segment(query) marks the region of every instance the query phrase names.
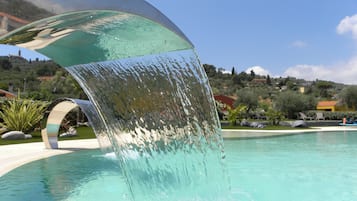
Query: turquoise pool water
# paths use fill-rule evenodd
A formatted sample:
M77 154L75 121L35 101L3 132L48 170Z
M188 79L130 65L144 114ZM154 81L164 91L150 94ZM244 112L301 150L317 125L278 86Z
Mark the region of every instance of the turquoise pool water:
M275 201L348 201L357 200L357 132L327 132L268 138L237 140L225 140L225 144L227 163L234 200ZM32 162L14 170L0 178L0 190L1 200L11 201L36 200L68 200L72 201L91 200L128 200L128 191L120 170L110 156L103 156L99 150L88 150Z

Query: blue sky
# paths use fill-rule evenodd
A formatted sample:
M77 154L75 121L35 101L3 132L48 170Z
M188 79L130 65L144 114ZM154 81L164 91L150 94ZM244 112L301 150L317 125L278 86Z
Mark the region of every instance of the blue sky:
M234 67L238 72L252 69L259 74L269 74L273 76L292 76L312 80L319 79L330 80L357 85L357 0L351 0L234 0L147 0L174 22L187 36L194 44L202 63L212 64L219 68L224 68L229 71ZM0 55L4 52L0 49Z
M237 71L244 71L252 67L263 74L267 72L272 76L294 76L313 80L317 78L357 84L357 15L357 4L357 0L268 0L231 0L227 1L217 0L147 0L160 10L174 22L188 36L195 46L202 63L207 63L230 70L234 66ZM339 32L337 28L346 16L350 17Z
M6 45L1 45L0 43L0 54L1 56L14 55L18 55L20 49L21 51L21 56L28 59L34 60L37 58L41 60L48 59L48 58L43 55L38 53L34 51L29 50L22 48L14 46Z

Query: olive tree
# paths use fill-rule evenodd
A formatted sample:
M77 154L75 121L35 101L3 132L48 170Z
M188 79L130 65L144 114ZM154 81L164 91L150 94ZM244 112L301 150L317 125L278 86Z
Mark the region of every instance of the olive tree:
M238 97L234 104L236 106L244 104L247 108L246 109L247 113L248 113L252 110L256 109L258 107L259 103L259 96L256 92L251 90L252 89L241 89L243 90L239 90L237 94Z
M274 100L275 106L275 108L279 111L283 112L287 117L287 118L292 119L296 118L296 115L298 112L307 110L314 109L316 105L316 100L311 96L309 96L295 92L291 91L281 92Z
M348 106L350 108L357 109L357 86L355 85L347 87L341 92L340 96L342 101L342 102Z

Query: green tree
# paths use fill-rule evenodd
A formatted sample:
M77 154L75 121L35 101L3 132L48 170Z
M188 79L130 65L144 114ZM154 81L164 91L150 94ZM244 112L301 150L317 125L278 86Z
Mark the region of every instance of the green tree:
M239 90L237 94L238 97L234 104L235 106L242 105L240 104L246 105L247 109L246 110L248 114L251 110L252 110L256 109L258 105L259 101L259 95L254 91L250 89L241 89L243 90Z
M204 69L208 77L215 77L215 76L217 73L216 67L213 65L207 64L203 64Z
M235 72L235 68L233 66L232 69L231 74L232 76L236 74Z
M271 86L272 84L271 79L269 75L267 75L266 82L267 85Z
M78 83L72 76L68 75L65 80L63 88L64 93L67 94L71 95L74 98L78 98L85 99L87 97L82 89Z
M315 99L313 97L304 95L302 94L291 91L287 91L279 94L274 101L276 109L281 112L282 112L287 115L287 117L291 119L295 119L296 117L296 113L314 108Z
M37 77L38 76L51 76L55 75L55 74L58 69L59 68L55 65L46 64L39 66L36 70Z
M290 80L288 81L287 81L285 85L286 85L289 90L297 91L298 89L298 88L295 82L294 82Z
M245 72L241 72L241 73L233 75L232 79L233 83L234 84L239 86L244 87L245 84L244 83L249 80L249 75Z
M253 69L252 71L251 69L250 74L250 80L253 80L254 79L256 75Z
M57 97L62 97L64 96L74 98L86 99L87 97L84 92L80 86L74 78L70 75L62 70L58 70L56 74L52 80L42 82L40 88L40 93L31 93L30 96L31 97L35 99L46 100L51 100Z
M3 82L0 82L0 89L7 90L8 90L8 84Z
M7 59L3 59L1 60L0 61L0 65L2 69L6 70L10 70L12 67L12 63Z
M355 85L347 87L346 87L340 94L342 102L348 106L350 108L357 109L357 86Z
M319 80L317 81L316 82L316 86L317 88L320 92L320 97L325 98L330 98L330 96L328 92L329 89L333 88L333 83L329 81L323 81Z

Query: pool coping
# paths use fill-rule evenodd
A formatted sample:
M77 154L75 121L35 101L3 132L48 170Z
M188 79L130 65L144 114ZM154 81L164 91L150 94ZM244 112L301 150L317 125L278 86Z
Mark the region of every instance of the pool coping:
M44 143L42 142L27 143L8 145L0 145L0 178L7 173L12 170L27 163L41 159L42 159L57 155L71 153L75 151L89 149L95 149L99 148L98 140L94 139L88 139L84 140L73 140L59 141L59 149L46 149Z
M307 129L303 129L281 130L273 130L251 129L222 129L222 135L224 139L238 139L251 138L272 137L299 134L317 132L323 132L344 131L357 131L357 125L356 127L348 126L350 127L344 126L327 126L325 127L312 127Z
M59 149L46 149L43 142L26 143L9 145L0 145L0 178L4 175L12 170L25 164L33 161L46 158L57 155L71 153L75 151L89 149L95 149L99 148L98 140L94 139L87 139L83 140L73 140L59 141ZM249 138L272 137L299 134L313 132L340 131L357 131L357 127L317 127L306 129L282 130L265 130L253 129L255 130L247 129L222 129L222 135L224 139L244 139Z

